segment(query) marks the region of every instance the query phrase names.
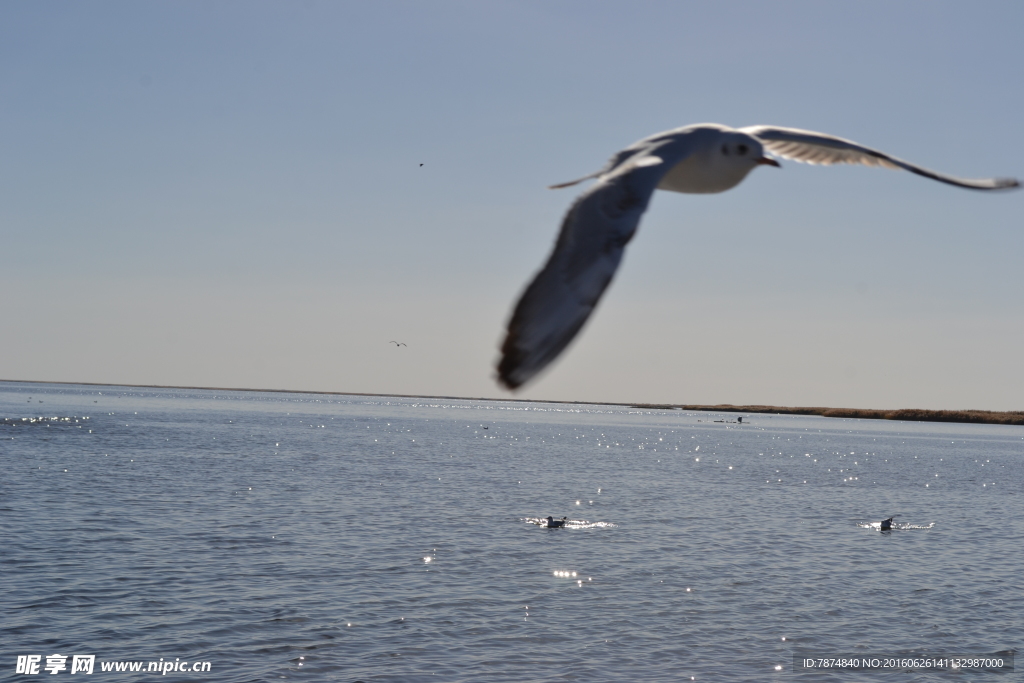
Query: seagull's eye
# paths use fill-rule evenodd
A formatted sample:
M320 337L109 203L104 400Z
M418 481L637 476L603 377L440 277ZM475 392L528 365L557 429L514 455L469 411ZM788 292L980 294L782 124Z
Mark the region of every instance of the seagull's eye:
M742 144L738 145L737 149L740 155L744 155L748 152L748 148L745 144Z
M729 155L729 151L727 145L723 145L721 149L722 154L725 155Z

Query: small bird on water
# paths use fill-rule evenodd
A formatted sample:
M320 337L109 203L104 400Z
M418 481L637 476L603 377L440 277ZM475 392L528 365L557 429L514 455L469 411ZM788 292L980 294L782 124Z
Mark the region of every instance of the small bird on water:
M735 129L719 124L697 124L652 135L616 153L602 169L577 180L552 186L561 189L595 177L598 181L576 199L566 215L549 260L522 294L511 315L497 368L497 381L513 391L534 377L559 356L584 325L611 280L634 233L655 189L694 194L719 193L737 186L757 165L781 166L764 151L782 158L819 165L850 163L904 170L945 183L976 190L998 190L1020 187L1018 179L962 179L940 174L841 138L805 130L768 126L753 126Z
M554 520L552 516L547 516L547 527L552 528L564 527L567 517L562 516L561 520Z
M880 531L891 530L892 526L893 517L880 521Z

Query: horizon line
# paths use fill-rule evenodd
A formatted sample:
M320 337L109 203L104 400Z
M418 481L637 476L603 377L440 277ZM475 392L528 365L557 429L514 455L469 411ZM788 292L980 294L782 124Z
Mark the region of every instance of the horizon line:
M618 401L581 401L542 399L498 398L385 393L243 388L89 382L67 382L48 380L26 380L0 379L0 383L52 384L86 386L244 392L265 393L283 393L346 396L385 397L421 399L563 404L568 405L599 405L618 406L652 410L682 410L700 412L734 412L764 414L814 415L833 418L876 419L912 421L1024 425L1024 411L1010 411L930 409L880 409L776 406L751 404L747 405L722 404L710 405L624 402Z

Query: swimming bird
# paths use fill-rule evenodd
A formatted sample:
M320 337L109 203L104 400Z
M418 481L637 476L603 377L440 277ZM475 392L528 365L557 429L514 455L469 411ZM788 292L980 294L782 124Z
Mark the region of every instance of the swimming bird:
M846 163L905 170L947 184L978 190L996 190L1020 187L1018 179L962 179L940 174L844 139L806 130L760 125L736 129L718 124L696 124L652 135L616 153L603 168L580 179L551 186L553 190L594 178L597 182L579 196L568 210L548 261L523 292L510 318L497 369L497 381L511 391L520 387L557 358L585 324L612 278L655 189L700 194L723 192L738 185L750 171L761 165L780 167L779 162L764 153L801 162L826 165Z
M880 531L891 530L892 526L893 517L880 521Z
M563 527L565 524L567 518L563 516L560 520L554 520L552 516L547 516L547 527L552 528Z

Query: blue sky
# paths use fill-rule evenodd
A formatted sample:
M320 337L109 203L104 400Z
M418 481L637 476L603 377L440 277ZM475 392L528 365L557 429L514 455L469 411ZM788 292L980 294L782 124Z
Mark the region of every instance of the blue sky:
M1024 6L1017 2L720 3L632 2L246 2L6 2L0 10L0 378L500 397L491 375L504 322L519 291L545 259L565 210L579 189L544 189L598 168L615 150L654 132L701 121L803 127L849 138L939 171L967 177L1023 176ZM889 407L1024 409L1023 193L974 193L888 170L784 164L758 170L733 191L711 197L657 193L614 283L587 328L562 359L518 397L585 400Z

